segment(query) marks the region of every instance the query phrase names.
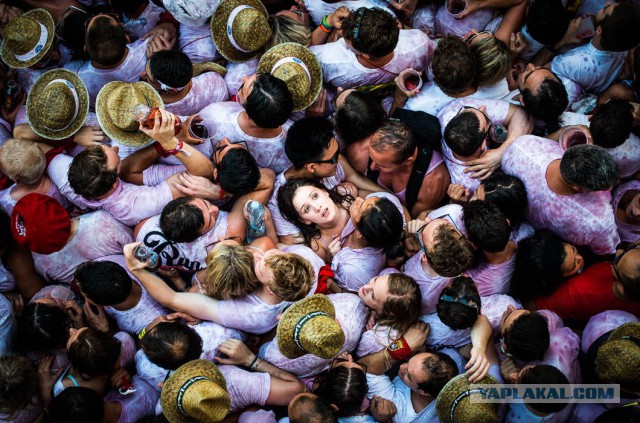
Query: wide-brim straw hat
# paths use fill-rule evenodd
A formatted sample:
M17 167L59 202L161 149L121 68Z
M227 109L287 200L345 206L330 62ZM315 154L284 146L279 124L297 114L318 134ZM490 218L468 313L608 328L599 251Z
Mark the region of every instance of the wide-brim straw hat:
M104 86L97 95L96 104L96 113L99 124L108 137L122 144L135 147L147 144L152 140L149 136L139 130L139 124L135 119L132 111L137 104L144 104L151 108L163 108L163 102L158 92L150 85L144 82L129 83L118 81L113 81Z
M640 395L640 323L634 322L630 322L622 325L611 333L606 342L598 348L596 361L598 377L603 381L611 383L616 383L620 384L622 390L632 394Z
M321 65L317 58L308 48L296 43L282 43L271 48L261 57L258 67L258 72L266 72L284 81L292 95L294 104L293 112L304 109L313 103L320 94L323 78Z
M47 139L54 140L66 139L77 132L83 126L89 111L89 95L85 84L75 73L65 69L55 69L42 74L34 83L28 95L26 107L28 123L37 135Z
M225 59L234 62L242 62L247 61L259 55L263 48L272 36L272 32L267 20L268 13L261 0L225 0L217 8L211 20L211 34L216 48Z
M172 423L186 423L196 421L212 423L220 422L227 416L231 403L224 377L217 367L211 362L207 360L193 360L181 366L164 382L161 394L161 402L163 414Z
M49 51L53 44L55 33L55 23L50 13L43 9L33 9L15 18L7 24L2 33L3 42L0 48L0 56L5 63L14 68L25 68L34 65L44 57Z
M197 27L205 25L207 21L213 14L220 2L225 0L164 0L163 3L164 7L168 10L177 21L184 25Z
M463 423L467 422L482 423L488 423L499 422L497 411L497 404L493 403L472 403L470 399L471 395L480 395L480 392L474 392L470 387L471 383L466 374L460 374L449 381L443 388L436 399L436 408L440 422L445 423L451 423L456 422ZM488 374L477 384L498 384L497 380Z
M213 72L217 73L223 77L227 74L227 69L221 65L217 63L213 62L205 62L201 63L193 63L193 69L192 76L195 77L207 72Z
M335 309L333 304L327 296L321 294L317 294L294 303L284 312L277 327L277 344L280 351L285 357L292 359L297 358L309 353L325 359L331 359L338 355L345 342L345 336L340 326L335 319Z

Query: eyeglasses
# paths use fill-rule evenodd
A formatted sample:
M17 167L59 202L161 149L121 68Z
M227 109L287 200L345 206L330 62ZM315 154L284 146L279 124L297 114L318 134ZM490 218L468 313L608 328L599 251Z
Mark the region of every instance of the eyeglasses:
M359 36L363 17L367 9L363 7L358 10L358 13L357 18L353 33L353 37L354 41L359 41Z
M205 246L205 249L208 250L210 246L211 247L214 247L220 243L229 240L233 240L237 242L242 245L243 241L243 239L238 235L234 236L233 236L219 240Z
M248 151L248 146L246 142L244 141L239 141L237 142L233 142L229 144L220 145L220 143L214 147L214 164L218 164L219 162L218 158L218 154L226 148L231 145L239 145L243 148Z
M466 298L455 297L451 295L444 294L440 296L439 301L447 302L452 303L458 303L464 306L475 309L478 315L480 313L480 309L476 301L472 299Z
M499 348L501 353L508 357L513 357L513 355L506 351L506 345L503 337L500 337L499 340Z
M471 106L462 106L462 108L457 112L456 117L462 113L467 112L474 110L480 112L485 118L488 125L487 131L485 133L483 139L486 139L489 135L491 131L491 129L493 125L492 121L488 115L486 113L479 109L475 107Z
M623 280L619 272L618 265L623 256L629 252L639 247L640 247L640 241L639 241L634 244L626 249L620 254L615 257L612 264L612 267L614 271L617 281L621 283L623 282Z
M470 44L471 44L474 39L478 36L484 34L493 35L493 31L485 30L478 32L472 34L468 37L465 39L465 43Z
M360 367L365 374L367 373L367 366L364 364L354 361L350 361L346 359L342 358L334 358L331 363L330 368L330 370L334 369L337 364L345 362L350 362L354 363Z
M334 155L329 159L325 160L318 160L307 162L310 163L323 164L325 163L334 165L338 163L340 154L340 150L338 147L338 149Z
M427 250L422 240L422 233L428 225L435 221L440 219L444 219L451 223L458 232L461 232L459 228L454 220L449 213L435 218L418 229L416 233L417 238L422 250L427 258L429 257Z

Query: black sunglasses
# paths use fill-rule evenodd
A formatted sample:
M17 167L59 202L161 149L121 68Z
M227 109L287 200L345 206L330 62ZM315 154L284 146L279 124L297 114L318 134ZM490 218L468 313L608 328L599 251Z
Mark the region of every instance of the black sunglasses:
M326 163L334 165L339 162L340 150L338 149L334 155L329 159L325 160L316 160L308 162L309 163L323 164Z

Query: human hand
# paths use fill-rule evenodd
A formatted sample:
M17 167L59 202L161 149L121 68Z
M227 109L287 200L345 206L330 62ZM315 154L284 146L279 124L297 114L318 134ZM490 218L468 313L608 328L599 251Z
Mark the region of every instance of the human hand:
M4 295L10 303L13 311L14 316L18 317L21 316L22 312L24 308L24 299L20 293L16 292L9 292L1 294Z
M63 372L65 368L61 368L57 371L52 373L52 369L51 367L55 358L55 354L47 354L42 356L38 365L38 378L39 396L44 406L47 406L51 399L54 384Z
M389 5L403 14L406 18L410 18L415 12L416 7L417 9L418 0L393 0L389 2Z
M177 180L173 181L173 186L181 192L191 197L206 199L212 201L220 200L222 196L221 186L204 177L191 175L187 172L183 172L177 175Z
M323 117L328 114L329 104L327 97L327 90L324 88L322 88L319 95L315 101L306 109L305 113L306 117Z
M341 244L341 239L338 235L334 235L334 239L328 244L329 251L332 257L336 255L341 249L342 245Z
M465 365L466 373L471 383L479 381L486 376L488 372L490 367L490 363L486 355L485 350L476 347L472 347L470 352L471 356L469 362Z
M346 181L343 181L343 182L335 187L336 190L343 195L350 195L357 199L359 192L359 191L358 187L354 184L350 182Z
M564 35L562 39L554 45L554 49L559 49L565 46L573 44L578 44L583 42L578 36L578 30L582 21L583 17L578 17L571 20L569 24L568 28Z
M633 109L633 120L634 118L633 127L635 127L640 126L640 104L632 102L630 104L632 105Z
M405 253L406 257L413 257L413 256L421 251L421 247L416 237L414 236L407 236L404 241L405 249Z
M385 422L391 421L397 412L397 408L394 402L376 395L374 395L370 402L370 406L369 411L376 421L384 423Z
M155 114L154 121L154 125L152 129L148 129L140 124L139 130L143 132L155 140L166 150L172 150L176 147L178 143L175 137L175 118L173 114L163 109L159 109L158 113Z
M511 51L513 57L519 57L524 50L525 50L528 45L527 41L522 36L521 32L516 33L511 33L510 38L509 50Z
M402 84L402 79L399 74L394 80L396 87L394 95L394 103L397 107L401 107L405 105L407 100L417 95L421 91L417 88L412 90L405 90L401 88Z
M83 308L85 317L86 317L89 327L102 332L109 332L109 324L103 306L98 305L93 302L89 298L85 297L85 300Z
M181 130L177 136L178 138L182 140L186 143L192 145L196 145L203 144L206 140L192 136L189 129L193 123L200 123L204 121L197 113L188 117L184 123Z
M256 355L250 351L248 347L242 342L236 339L228 339L217 347L218 352L227 356L227 358L217 357L219 356L214 357L214 360L219 363L223 364L242 365L246 367L250 366Z
M176 312L170 314L166 316L168 320L173 320L182 319L186 324L190 326L194 326L202 322L202 320L194 317L191 315L187 313L181 312Z
M110 379L112 387L120 389L125 389L131 386L131 377L127 371L123 368L119 368L113 372Z
M370 311L365 327L365 328L367 331L372 329L375 328L377 315L375 311Z
M337 29L341 29L342 20L350 14L350 10L345 6L341 6L332 13L327 17L327 24Z
M468 202L471 196L469 190L461 184L450 184L447 190L447 193L450 198L452 203L462 204Z
M500 372L502 376L506 383L516 383L519 370L515 363L510 357L506 357L500 364Z
M407 232L412 235L416 234L420 228L421 228L431 220L428 216L425 220L418 219L414 219L410 221L407 225Z
M172 49L177 39L177 29L174 24L169 22L165 22L156 26L156 27L152 29L141 37L142 42L148 38L163 37L163 42L169 45L168 49Z
M73 141L77 144L81 146L87 147L97 145L102 145L102 142L106 140L106 136L99 126L83 126L73 137Z
M75 328L77 329L81 328L85 326L84 319L83 309L74 301L68 300L63 303L63 306L68 317L73 323Z
M472 160L466 163L467 168L464 171L464 173L472 173L471 177L476 179L483 180L487 179L494 171L500 167L503 150L499 149L490 149L484 151L480 157L480 158Z
M142 245L142 242L135 242L125 245L123 249L123 253L125 258L126 265L131 272L139 271L148 267L148 262L143 262L134 257L134 251L138 246Z
M430 332L430 328L429 324L422 321L417 321L408 328L403 337L407 342L414 353L425 349L428 336Z

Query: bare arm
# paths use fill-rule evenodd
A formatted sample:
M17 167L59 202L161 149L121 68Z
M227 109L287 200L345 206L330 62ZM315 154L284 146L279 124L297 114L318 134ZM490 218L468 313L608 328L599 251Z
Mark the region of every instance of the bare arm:
M35 270L32 256L30 252L15 244L6 256L7 266L13 275L19 292L28 300L43 287L45 283L39 273Z
M488 343L491 338L492 330L487 317L483 315L479 315L471 330L471 341L472 345L471 354L471 358L465 367L470 381L473 382L478 381L484 377L487 373L491 364L488 359L486 352Z
M143 171L147 169L157 161L161 156L156 150L153 144L148 146L131 154L121 161L121 168L119 176L124 181L138 185L143 185Z
M383 192L388 190L376 184L368 178L355 170L344 156L340 154L339 161L340 165L342 166L345 174L345 180L354 184L359 190L359 195L363 197L373 192Z
M417 218L424 211L430 211L435 209L441 204L447 193L447 190L450 184L450 176L445 164L446 163L440 163L434 170L425 177L422 183L420 191L416 202L411 209L411 218Z
M341 28L341 23L344 18L349 15L350 11L346 6L342 6L326 17L326 21L329 26L333 31L337 30ZM332 31L327 32L323 30L320 24L312 33L311 44L312 46L319 45L326 43Z
M493 36L505 43L509 48L511 34L517 33L523 25L527 8L530 3L527 1L523 1L511 7L506 11L500 24Z

